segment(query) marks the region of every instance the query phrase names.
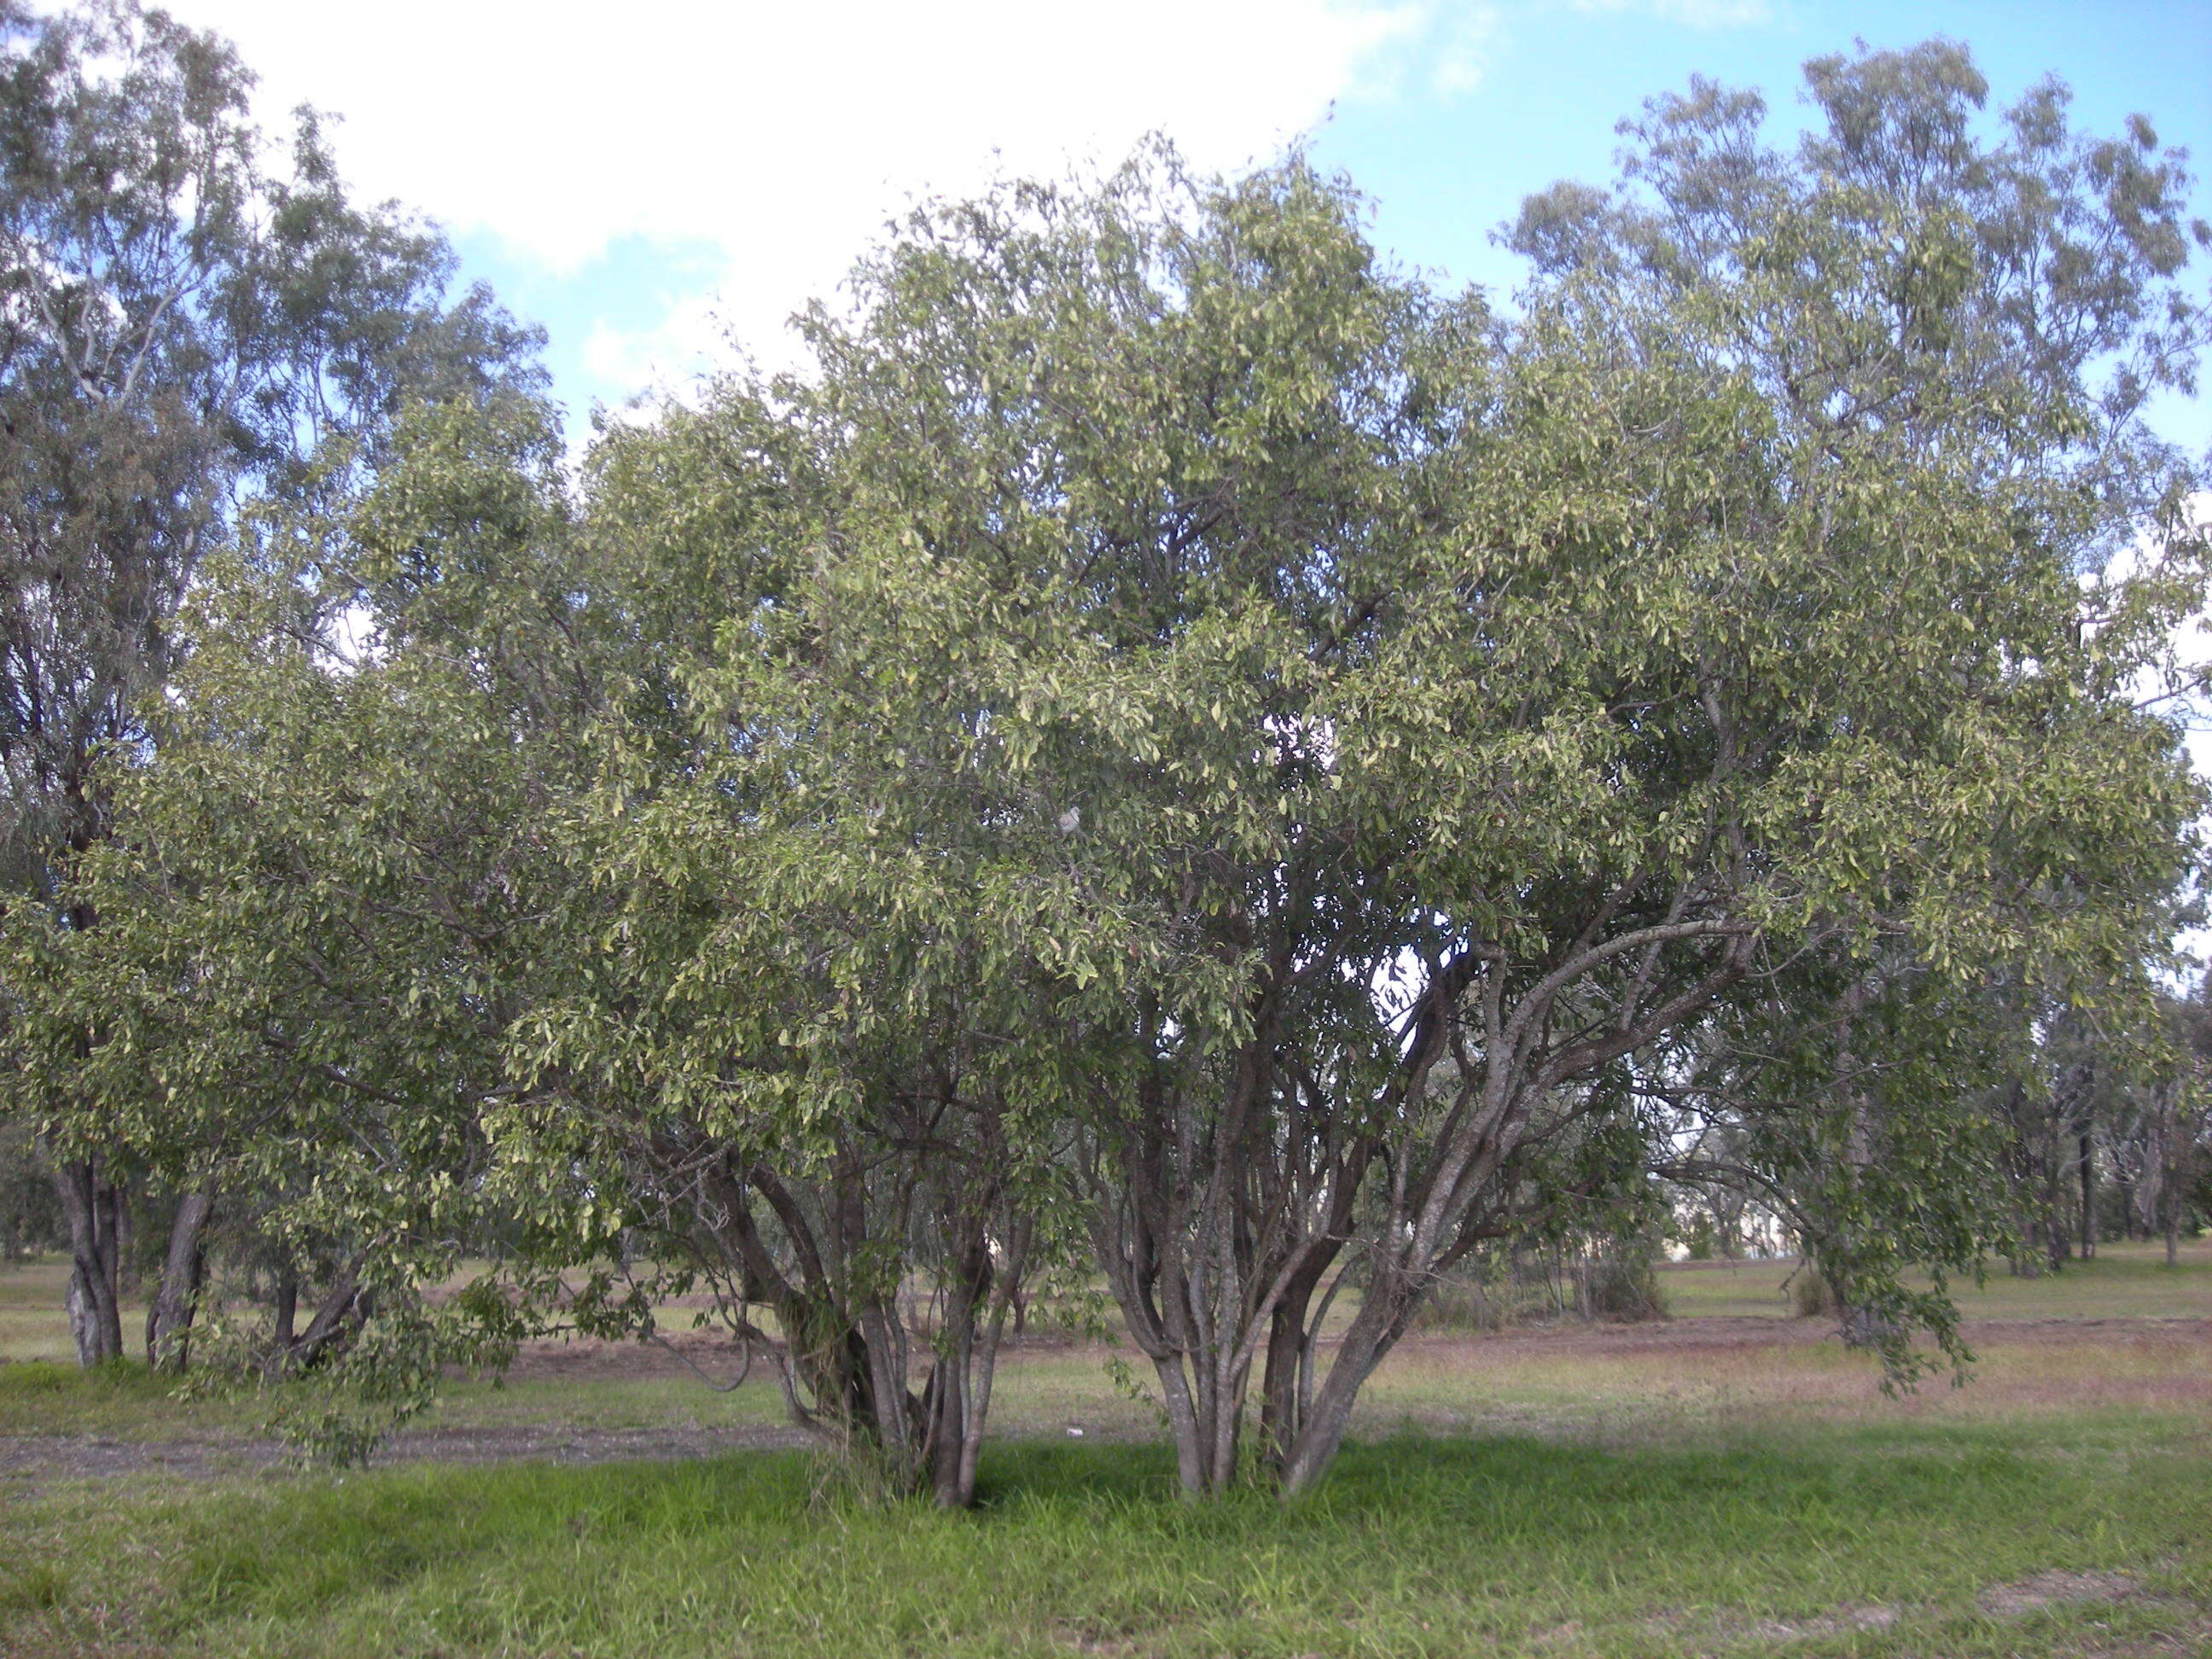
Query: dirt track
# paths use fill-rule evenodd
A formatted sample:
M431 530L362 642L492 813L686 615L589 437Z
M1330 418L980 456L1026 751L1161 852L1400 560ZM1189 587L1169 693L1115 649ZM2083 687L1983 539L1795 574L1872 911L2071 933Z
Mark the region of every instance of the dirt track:
M1401 1347L1401 1358L1417 1365L1479 1369L1528 1359L1747 1359L1759 1350L1812 1346L1832 1340L1832 1328L1820 1322L1717 1315L1644 1324L1521 1328L1481 1336L1417 1336ZM569 1465L690 1458L741 1449L799 1448L810 1443L804 1431L782 1425L601 1428L555 1423L500 1427L420 1428L398 1433L377 1455L380 1466L405 1463L475 1464L536 1461ZM285 1468L285 1448L274 1437L233 1433L157 1439L0 1432L0 1486L150 1474L208 1478ZM2064 1348L2176 1345L2212 1352L2212 1319L1981 1320L1961 1327L1969 1345ZM692 1376L684 1359L660 1346L578 1340L529 1344L507 1373L514 1380L577 1383ZM679 1345L708 1376L727 1375L737 1358L729 1343L686 1334ZM1069 1351L1066 1339L1034 1335L1007 1355L1009 1365L1019 1366L1022 1354Z
M782 1449L805 1445L808 1438L799 1430L780 1426L736 1426L710 1430L675 1426L623 1429L547 1426L409 1431L398 1434L378 1453L378 1464L428 1462L442 1465L533 1462L576 1465L615 1462L681 1460L744 1449ZM283 1447L275 1439L248 1436L136 1441L63 1435L0 1436L0 1479L94 1479L150 1473L189 1477L220 1476L286 1468Z
M1739 1352L1760 1347L1816 1346L1835 1338L1832 1322L1765 1316L1713 1315L1632 1324L1587 1324L1579 1321L1516 1327L1477 1335L1420 1334L1407 1340L1401 1352L1469 1358L1522 1358L1538 1352L1577 1357ZM2091 1346L2140 1340L2212 1342L2212 1319L2189 1317L1985 1319L1963 1322L1960 1328L1969 1345L2027 1342L2057 1346ZM692 1365L662 1346L581 1340L526 1344L507 1374L513 1380L599 1381L694 1376ZM738 1360L733 1342L687 1333L672 1339L702 1372L718 1380L733 1372ZM1066 1352L1079 1345L1065 1336L1035 1334L1005 1344L1005 1358L1016 1365L1024 1353Z

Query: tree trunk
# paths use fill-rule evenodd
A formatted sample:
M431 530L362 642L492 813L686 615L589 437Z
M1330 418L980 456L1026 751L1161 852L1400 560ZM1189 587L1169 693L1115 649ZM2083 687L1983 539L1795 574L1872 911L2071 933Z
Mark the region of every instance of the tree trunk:
M120 1194L115 1183L103 1179L94 1160L56 1164L52 1178L70 1234L73 1268L67 1303L80 1364L88 1367L123 1358L124 1349L120 1320Z
M2080 1254L2084 1261L2094 1259L2097 1235L2095 1200L2095 1172L2093 1141L2089 1130L2085 1127L2079 1135L2080 1231Z
M974 1341L968 1413L962 1436L957 1471L957 1503L963 1507L974 1502L981 1448L993 1393L997 1357L1010 1310L1018 1322L1034 1237L1034 1224L1024 1218L1013 1228L1005 1261L994 1271L988 1303Z
M1365 1298L1339 1345L1334 1360L1316 1393L1282 1468L1282 1486L1285 1497L1296 1497L1311 1489L1325 1474L1340 1452L1359 1392L1399 1340L1421 1293L1395 1271L1375 1273Z
M1273 1312L1262 1373L1261 1437L1263 1455L1279 1479L1286 1468L1313 1400L1315 1354L1322 1325L1338 1286L1332 1286L1317 1313L1313 1309L1313 1297L1340 1254L1340 1246L1327 1243L1308 1255L1285 1285Z
M88 1309L85 1294L85 1280L80 1273L72 1272L65 1294L65 1309L81 1367L88 1368L99 1363L96 1344L97 1321Z
M148 1363L158 1370L181 1373L189 1364L190 1332L196 1316L205 1272L204 1229L212 1210L213 1194L203 1191L185 1194L177 1201L159 1289L147 1312L146 1349Z
M338 1354L350 1340L363 1318L362 1297L356 1267L346 1267L319 1305L305 1332L288 1347L292 1363L301 1370L312 1369Z
M1206 1465L1201 1425L1182 1359L1180 1356L1155 1359L1155 1370L1162 1385L1163 1402L1177 1458L1179 1489L1185 1500L1194 1500L1207 1492Z
M2160 1170L2160 1214L2165 1247L2165 1263L2170 1268L2178 1267L2179 1253L2178 1248L2182 1207L2182 1184L2179 1179L2180 1170L2171 1157L2172 1136L2169 1133L2166 1158Z
M924 1391L922 1455L933 1500L941 1508L965 1508L973 1499L973 1468L969 1453L980 1312L987 1309L992 1274L988 1240L978 1225L945 1291L938 1354Z
M1302 1271L1272 1313L1261 1378L1260 1437L1264 1455L1279 1472L1287 1461L1302 1413L1301 1363L1306 1352L1306 1323L1310 1298L1319 1278L1319 1268L1310 1277Z
M275 1293L272 1322L272 1340L278 1352L288 1352L295 1346L298 1283L297 1274L289 1266L279 1276Z

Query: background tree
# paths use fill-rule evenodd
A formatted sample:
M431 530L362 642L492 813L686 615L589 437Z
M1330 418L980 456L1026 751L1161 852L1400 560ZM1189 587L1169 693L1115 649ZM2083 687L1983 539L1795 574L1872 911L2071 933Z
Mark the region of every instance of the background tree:
M58 908L57 926L88 927L94 912L61 898L75 861L109 831L109 805L95 759L143 738L143 720L179 648L173 617L203 560L249 499L303 499L378 464L404 398L478 396L496 385L536 383L535 334L510 322L480 287L449 298L454 258L441 237L389 207L367 210L349 202L307 112L278 170L246 112L252 79L225 42L122 0L42 17L9 0L0 18L0 862L15 902ZM43 1125L76 1266L71 1297L81 1352L88 1363L122 1352L118 1289L132 1155L88 1099ZM176 1234L168 1254L187 1274L211 1200L203 1169L165 1170ZM190 1321L190 1297L173 1285L156 1299L157 1327Z
M2135 1120L2142 1150L2137 1164L2135 1212L2147 1234L2154 1224L2164 1241L2166 1266L2176 1267L2181 1233L2199 1231L2212 1216L2212 1088L2208 1088L2208 1066L2212 1065L2212 976L2208 976L2188 999L2169 1002L2167 1012L2172 1044L2167 1062L2137 1082Z
M253 514L246 549L210 562L190 613L201 635L151 725L150 760L112 774L118 830L82 854L69 891L99 911L99 927L58 930L19 913L9 937L18 1097L49 1123L92 1116L149 1170L219 1170L228 1215L218 1340L227 1361L276 1377L322 1370L343 1352L353 1379L403 1412L422 1404L441 1361L512 1335L506 1307L480 1293L443 1303L428 1294L486 1242L487 1111L505 1085L504 1038L533 965L562 948L547 933L561 878L543 810L555 791L572 792L587 696L569 669L572 586L552 565L565 547L557 424L544 408L517 400L419 410L342 524L274 507ZM301 622L307 575L350 595L346 631L368 630L367 655L343 664ZM335 1395L331 1413L303 1426L344 1453L366 1432ZM239 1295L250 1278L261 1306L249 1324Z

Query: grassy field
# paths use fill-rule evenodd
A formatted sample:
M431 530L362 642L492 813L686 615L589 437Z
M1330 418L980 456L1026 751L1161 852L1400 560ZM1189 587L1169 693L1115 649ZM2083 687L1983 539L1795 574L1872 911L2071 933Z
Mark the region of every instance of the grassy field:
M1979 1287L1966 1282L1951 1287L1966 1320L2158 1318L2212 1319L2212 1273L2167 1272L2161 1245L2105 1244L2098 1256L2036 1279L2015 1278L1999 1267ZM1724 1316L1784 1317L1790 1312L1785 1285L1798 1263L1790 1261L1676 1262L1662 1269L1662 1280L1670 1313L1678 1317ZM2188 1247L2189 1262L2202 1264L2206 1247L2200 1243Z
M48 1364L0 1365L0 1654L490 1655L1543 1655L2168 1656L2212 1653L2212 1244L2195 1244L2178 1273L2131 1246L2046 1280L1996 1282L1966 1304L1978 1362L1972 1382L1885 1399L1867 1362L1782 1312L1785 1264L1680 1264L1664 1277L1677 1317L1658 1326L1558 1328L1410 1343L1377 1380L1355 1445L1317 1499L1287 1510L1258 1493L1194 1511L1177 1504L1146 1406L1116 1395L1101 1349L1038 1344L1011 1358L983 1505L968 1516L860 1503L806 1452L723 1449L779 1435L771 1392L757 1383L716 1396L640 1351L547 1350L529 1354L505 1389L466 1383L390 1465L341 1477L262 1469L249 1407L173 1401L143 1374L87 1378ZM620 1461L625 1435L657 1437L660 1461ZM34 1277L0 1273L0 1313Z

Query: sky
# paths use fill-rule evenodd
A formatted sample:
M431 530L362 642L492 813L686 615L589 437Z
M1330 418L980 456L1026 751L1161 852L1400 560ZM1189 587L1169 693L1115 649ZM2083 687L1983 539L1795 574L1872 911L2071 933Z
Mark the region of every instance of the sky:
M907 3L651 0L617 9L556 0L392 0L329 6L294 0L166 0L174 15L229 35L262 80L259 101L272 130L301 101L340 116L333 147L359 191L416 207L445 226L470 277L488 281L515 313L547 328L554 386L580 428L592 406L684 392L702 369L743 351L772 366L793 357L786 318L835 284L892 214L919 196L968 193L995 173L1050 173L1120 159L1148 131L1165 132L1200 167L1235 171L1301 142L1371 198L1375 240L1401 260L1449 281L1511 289L1520 273L1490 237L1525 195L1561 177L1607 178L1619 119L1697 73L1764 91L1782 131L1802 120L1799 67L1808 56L1947 35L1972 46L2000 105L2054 71L2073 87L2079 125L2111 133L2134 111L2212 168L2212 0L907 0ZM2167 434L2201 451L2212 443L2212 414L2203 402L2166 410Z

